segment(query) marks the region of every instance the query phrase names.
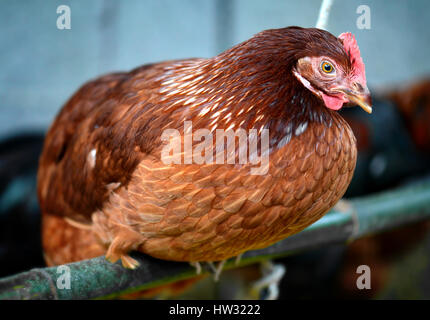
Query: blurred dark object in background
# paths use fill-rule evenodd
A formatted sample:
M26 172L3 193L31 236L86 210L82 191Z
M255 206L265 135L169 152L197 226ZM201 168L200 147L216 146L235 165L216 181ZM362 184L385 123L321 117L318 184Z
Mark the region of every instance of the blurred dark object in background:
M353 180L346 193L345 197L353 197L371 193L394 187L405 180L428 173L430 168L430 80L424 80L406 88L391 90L387 93L373 94L374 107L371 117L356 108L343 108L341 114L348 121L356 136L359 155Z
M346 108L341 111L353 129L357 139L359 154L355 175L346 195L348 197L355 197L397 186L430 173L430 80L424 80L401 90L393 90L387 93L374 94L374 113L370 117L357 108ZM287 272L281 284L281 298L375 298L390 284L390 270L396 267L398 260L425 243L430 246L429 223L418 223L378 235L357 240L348 246L344 244L334 244L278 260L287 266ZM17 273L35 267L44 266L40 242L40 217L36 193L36 179L38 159L43 143L43 133L35 132L7 138L0 142L0 262L0 277ZM255 268L227 271L224 283L222 276L219 285L213 285L211 278L207 280L206 286L221 294L225 287L232 287L232 278L243 277L248 282L258 276ZM374 288L366 292L357 290L355 286L356 273L355 268L361 264L368 264L374 271ZM385 296L396 298L395 285L390 291L386 291ZM429 284L430 279L423 280L417 276L417 281ZM223 297L236 297L231 293L223 293ZM429 267L429 263L421 261L416 263ZM193 296L188 294L186 298L199 298L201 294ZM430 297L430 288L424 292ZM196 285L197 289L203 289L202 285Z
M430 221L403 226L380 234L365 237L354 241L347 245L343 244L334 244L324 247L281 259L276 262L287 265L287 272L281 283L280 299L430 299L430 275L428 271L430 267ZM361 265L367 265L371 271L371 290L358 290L356 283L358 276L357 267Z
M43 145L44 133L28 133L4 139L0 144L0 262L0 277L12 274L39 266L44 266L40 240L40 215L36 192L36 178L39 154Z
M376 297L392 299L430 299L430 275L428 271L430 267L429 256L430 250L430 220L400 227L393 230L372 236L365 237L352 242L347 248L337 278L337 283L342 297L346 299L367 299ZM367 264L372 272L372 281L371 290L356 290L357 266Z
M415 83L403 90L395 90L389 93L388 94L387 98L393 101L401 113L415 146L422 152L428 155L430 152L430 79L425 79Z

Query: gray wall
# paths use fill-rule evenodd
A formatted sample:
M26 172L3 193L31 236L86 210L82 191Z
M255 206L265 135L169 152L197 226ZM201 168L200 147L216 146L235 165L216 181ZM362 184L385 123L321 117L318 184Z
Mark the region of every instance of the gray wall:
M210 57L264 29L297 25L308 27L315 26L320 4L319 0L294 1L282 0L125 0L95 0L91 1L79 0L1 0L0 8L0 136L24 130L45 129L61 106L76 89L86 81L101 74L117 70L126 70L150 62L189 57ZM349 30L356 35L366 67L368 81L371 87L389 86L430 74L430 1L382 0L335 0L328 28L335 35ZM356 26L356 7L365 3L371 7L371 30L359 30ZM62 4L70 5L72 13L71 30L58 30L56 26L57 15L56 8Z

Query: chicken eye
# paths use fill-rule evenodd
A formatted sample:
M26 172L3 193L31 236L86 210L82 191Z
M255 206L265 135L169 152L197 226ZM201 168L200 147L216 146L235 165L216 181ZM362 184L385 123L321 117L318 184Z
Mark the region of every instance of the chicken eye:
M321 68L324 73L328 73L328 74L333 72L334 70L334 68L332 64L326 61L323 61L321 64Z

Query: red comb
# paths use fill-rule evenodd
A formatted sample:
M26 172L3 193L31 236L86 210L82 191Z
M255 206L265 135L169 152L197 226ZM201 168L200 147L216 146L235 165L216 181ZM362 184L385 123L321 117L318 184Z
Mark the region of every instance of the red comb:
M343 43L344 48L347 53L349 53L354 72L361 84L366 85L365 68L363 61L361 57L360 51L355 38L351 33L347 32L348 33L343 33L338 37Z

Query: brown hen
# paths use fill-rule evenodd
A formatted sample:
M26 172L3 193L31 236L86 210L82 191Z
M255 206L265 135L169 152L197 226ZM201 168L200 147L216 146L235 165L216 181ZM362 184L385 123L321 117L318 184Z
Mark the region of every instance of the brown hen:
M43 214L43 245L48 265L60 264L106 254L106 258L113 262L120 259L125 267L134 268L138 263L127 254L133 249L160 259L195 262L223 260L253 249L263 248L300 231L320 218L342 197L352 177L356 161L356 142L350 127L336 112L345 103L351 102L371 111L363 64L355 39L348 33L337 38L324 30L290 27L261 32L250 39L212 58L172 61L143 66L130 72L107 75L86 84L65 104L47 134L38 172L38 193ZM227 161L218 145L214 150L204 148L220 128L237 134L233 139L220 139L227 152ZM194 136L195 148L192 157L185 151L188 137L201 128L205 138ZM239 132L249 134L249 151L240 140ZM179 136L164 138L165 132L180 132ZM169 145L180 152L176 154L164 152ZM244 149L246 162L239 156ZM251 149L251 139L258 148ZM267 155L269 162L263 163Z

